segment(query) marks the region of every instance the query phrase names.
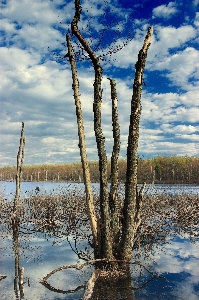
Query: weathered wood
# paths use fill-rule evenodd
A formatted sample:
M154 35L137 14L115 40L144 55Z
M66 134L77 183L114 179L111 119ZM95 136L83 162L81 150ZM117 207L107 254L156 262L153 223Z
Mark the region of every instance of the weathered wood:
M100 214L101 222L100 220L102 237L99 243L101 244L100 251L101 252L100 257L105 257L110 260L113 257L112 252L112 246L110 230L110 222L109 207L108 190L107 167L107 159L105 145L105 138L103 134L101 123L101 114L102 92L101 84L102 80L102 69L99 60L94 53L84 38L81 34L78 29L78 22L80 19L81 11L80 0L75 0L75 15L71 23L72 32L77 38L85 50L88 54L92 62L95 73L94 88L94 101L93 105L94 119L94 129L95 133L98 152L99 160L100 182Z
M134 236L134 226L135 210L137 195L137 153L139 133L139 127L141 111L141 97L144 71L148 48L149 48L153 32L153 27L149 27L147 34L145 38L143 46L138 55L138 60L135 66L135 77L133 87L133 92L131 104L131 111L130 120L128 141L127 154L127 169L126 173L125 196L124 204L123 217L122 238L120 248L120 254L121 258L130 259L132 255L132 244Z
M113 137L114 141L111 159L111 183L109 195L109 201L111 217L112 239L114 243L118 241L115 241L119 228L119 222L120 206L118 202L118 186L119 182L118 173L118 162L120 150L120 129L118 115L117 97L116 84L115 80L108 78L110 81L111 88L112 110L112 115Z
M140 225L142 220L141 215L142 204L143 204L144 191L146 184L145 182L144 182L138 194L138 191L137 194L135 210L134 225L134 230L133 235L135 238L136 231L137 233L138 228ZM133 244L135 241L134 239Z
M98 243L98 255L94 258L105 258L109 260L114 258L129 259L132 257L132 243L137 230L141 221L142 193L139 194L137 190L137 153L139 133L139 126L141 111L141 96L145 64L148 50L153 32L153 28L149 27L143 46L138 55L138 60L135 66L136 72L133 87L133 92L131 104L131 110L129 131L127 153L127 168L126 173L125 196L122 217L120 218L120 208L118 204L118 198L117 194L118 186L118 160L120 148L120 134L118 118L117 101L116 85L114 80L110 79L112 103L112 112L113 134L114 142L111 163L111 183L110 194L108 190L107 165L107 160L105 144L105 138L103 134L101 122L102 88L102 68L100 64L99 59L95 54L78 29L78 25L81 15L81 9L80 0L75 0L75 14L71 24L71 29L83 48L87 53L92 62L95 73L94 85L94 100L93 104L94 120L94 127L99 159L100 183L100 217L97 221ZM120 223L121 218L123 220L122 227ZM71 54L68 53L69 59Z
M97 226L97 219L93 201L93 195L90 176L90 172L88 164L86 148L86 145L84 129L83 118L81 106L81 102L79 88L79 82L77 74L76 65L72 45L70 39L70 37L67 33L66 37L69 59L71 66L73 84L72 87L74 91L74 96L76 108L76 112L78 128L79 144L81 160L82 164L84 184L85 185L86 199L88 211L89 219L90 219L91 229L93 237L93 242L95 250L96 252L98 247Z
M23 121L22 123L22 127L21 132L20 143L18 152L17 157L17 165L16 182L16 189L14 201L13 210L14 215L16 215L16 211L18 203L20 196L21 184L22 174L22 170L24 159L24 152L25 142L24 127L25 125Z
M18 210L19 203L20 197L21 186L22 174L22 170L24 159L25 138L24 131L25 124L22 121L22 128L21 132L20 143L17 158L17 163L16 184L16 190L13 207L12 223L13 237L13 246L15 257L15 270L14 287L15 293L17 298L24 299L23 282L24 272L24 268L20 268L20 254L19 245L20 247L19 238L19 228L20 220ZM19 298L19 294L20 292L20 296Z

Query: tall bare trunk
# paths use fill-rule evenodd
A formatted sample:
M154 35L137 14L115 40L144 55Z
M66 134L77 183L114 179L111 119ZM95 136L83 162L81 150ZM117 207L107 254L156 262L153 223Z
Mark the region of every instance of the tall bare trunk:
M88 214L89 214L90 221L94 245L96 249L98 244L97 233L97 219L94 207L93 199L93 195L90 176L90 172L88 164L86 149L85 135L84 131L83 118L81 106L80 94L79 89L79 82L77 74L75 58L74 57L73 50L69 35L67 33L66 37L68 50L69 59L71 66L73 84L72 87L74 91L74 96L76 108L76 112L78 128L79 143L80 153L82 165L84 182L85 188Z
M99 255L108 259L112 259L112 247L110 229L109 203L108 194L107 166L107 159L105 145L105 138L102 131L101 122L101 114L102 92L101 86L102 78L102 69L99 60L94 53L84 38L81 34L78 29L78 22L80 19L81 11L80 0L75 0L75 15L71 24L72 33L75 35L85 50L88 54L93 64L94 69L95 73L94 90L94 101L93 105L94 119L94 129L95 133L99 159L100 183L100 207L101 219L98 227L102 237L100 242L102 247L100 250L101 254Z
M112 154L111 159L111 183L109 197L109 201L111 216L111 226L112 230L113 240L114 241L117 235L119 228L119 221L120 207L118 201L118 186L119 182L118 173L118 162L120 150L120 128L119 123L118 116L117 97L116 84L115 80L108 78L110 81L111 88L112 110L112 116L113 136L114 142Z
M131 104L131 110L129 131L127 153L127 164L126 179L125 190L124 213L122 232L122 238L120 248L121 253L121 257L126 259L130 259L132 255L132 244L134 236L134 229L135 211L137 195L137 153L139 133L139 126L141 111L141 97L143 80L143 76L147 53L151 40L153 31L153 27L149 27L143 46L138 55L138 60L135 66L136 70L133 88L133 92Z
M13 247L15 255L15 271L14 288L17 299L21 299L25 298L24 297L23 284L24 268L20 268L20 256L19 245L20 247L19 240L19 221L20 223L18 209L20 197L21 186L22 174L22 170L24 159L25 136L24 133L24 124L22 121L22 126L19 149L17 156L17 164L16 185L16 191L14 200L13 211L12 221L13 237ZM18 291L20 294L20 298L19 297Z
M25 143L24 126L25 126L23 122L22 123L22 128L21 132L20 143L18 152L17 157L17 165L16 182L16 189L14 201L14 202L13 210L14 214L17 208L18 203L20 196L21 185L22 175L22 170L24 158L24 151Z

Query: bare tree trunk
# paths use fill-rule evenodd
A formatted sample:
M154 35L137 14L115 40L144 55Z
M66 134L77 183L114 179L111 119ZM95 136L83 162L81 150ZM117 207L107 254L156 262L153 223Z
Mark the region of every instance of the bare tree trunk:
M24 128L24 124L22 121L22 127L20 140L20 144L17 157L17 166L16 183L16 191L14 201L13 211L15 214L17 207L20 196L21 183L22 175L22 169L24 158L24 153L25 141Z
M13 227L13 246L15 258L15 271L14 286L14 290L16 295L16 299L24 299L23 281L24 277L24 267L20 268L20 253L19 232L19 228L18 226L16 227L17 226ZM20 293L20 298L19 296Z
M122 238L120 248L120 252L121 258L126 259L130 259L132 256L132 244L134 237L134 229L135 211L137 195L137 153L139 133L139 126L141 111L141 97L143 80L143 76L147 53L151 40L153 31L153 27L149 27L143 46L138 55L138 60L135 66L136 70L133 88L133 94L131 104L131 110L129 132L127 152L127 167L126 176L125 193L125 197L123 215L124 218L122 230Z
M112 251L112 246L110 230L109 200L108 195L107 165L107 159L105 145L105 138L102 131L101 122L101 114L102 92L101 86L102 78L102 69L100 65L99 60L96 56L79 31L77 24L80 19L81 11L80 0L75 0L75 15L73 20L71 24L72 33L76 36L86 52L87 52L92 62L95 71L94 92L94 101L93 105L94 119L94 127L97 145L98 151L99 160L100 182L100 207L101 219L99 222L99 229L101 229L101 241L98 242L102 245L100 252L101 252L100 257L103 257L109 259L113 258Z
M116 84L115 80L108 78L110 81L111 88L112 110L112 118L113 134L114 142L112 154L111 159L111 183L109 197L109 201L111 216L111 224L113 240L114 241L117 235L119 228L119 221L120 207L118 201L118 186L119 182L118 173L118 162L120 150L120 129L118 117L117 96L116 88Z
M78 125L79 146L83 172L84 183L85 187L86 197L87 204L91 227L92 232L95 251L96 253L97 249L98 242L97 233L97 219L93 201L93 195L90 177L90 173L88 163L86 149L85 135L84 132L83 117L82 113L80 96L79 87L79 81L77 76L76 63L74 57L73 50L69 35L67 33L66 38L67 42L69 59L71 66L72 75L73 83L72 87L74 91L74 96L76 108L77 121Z
M71 23L72 32L81 44L83 48L88 54L92 62L95 72L93 113L94 111L94 127L99 159L100 183L100 219L97 220L97 232L99 247L98 254L100 258L104 258L111 260L114 256L116 252L120 259L130 259L132 255L132 244L137 229L141 221L140 213L141 209L143 191L138 194L137 187L137 153L139 133L139 126L141 111L141 97L144 69L148 50L153 32L153 28L149 27L143 46L138 55L138 60L135 66L136 70L133 88L133 94L131 104L131 110L129 132L127 152L127 168L126 175L125 196L123 212L123 219L122 230L119 218L119 210L117 193L118 187L118 160L120 148L120 135L118 118L116 86L114 80L110 80L111 87L113 131L114 143L111 161L111 186L110 193L108 193L107 164L107 159L105 145L105 138L102 131L101 120L101 114L102 92L101 86L102 78L102 69L98 58L88 44L78 29L78 24L81 14L80 0L75 0L75 15ZM118 241L116 243L116 237L118 237ZM119 246L115 244L119 242ZM116 251L112 250L116 247Z
M22 299L24 298L23 284L24 268L20 268L20 264L19 239L19 222L20 222L18 214L18 208L20 197L21 186L22 174L22 170L24 159L25 136L24 133L24 124L22 121L22 127L20 140L20 144L17 157L17 164L16 185L16 191L14 200L13 211L12 221L13 237L13 247L15 255L15 271L14 288L16 296L17 299ZM20 294L20 298L19 298L18 291L19 290ZM19 285L19 289L18 288Z

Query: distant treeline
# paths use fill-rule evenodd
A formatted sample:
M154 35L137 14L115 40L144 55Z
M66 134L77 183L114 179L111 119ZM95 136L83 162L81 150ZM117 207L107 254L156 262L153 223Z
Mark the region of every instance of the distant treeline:
M159 157L148 159L138 159L138 183L146 182L149 183L182 183L199 184L199 157L190 157L186 156L182 157L172 156L174 157L157 156ZM23 167L23 181L68 181L83 182L83 177L82 172L81 163L74 163L72 164L49 164L28 166L28 165ZM6 167L0 168L0 180L5 181L15 181L16 167ZM98 161L89 162L92 183L93 182L98 182L99 178ZM126 171L126 160L122 159L119 162L119 178L120 182L125 182ZM110 172L110 162L108 162L108 169Z

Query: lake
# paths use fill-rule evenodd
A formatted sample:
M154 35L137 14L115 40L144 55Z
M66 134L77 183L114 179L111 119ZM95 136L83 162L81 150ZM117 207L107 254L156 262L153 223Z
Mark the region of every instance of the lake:
M16 295L16 288L14 291L15 267L15 259L12 236L1 234L0 241L0 273L8 276L0 281L0 299L25 299L29 300L42 299L56 300L61 299L82 299L84 292L84 285L90 277L92 271L92 267L86 267L80 271L73 269L63 270L54 274L49 280L50 284L57 289L66 291L71 290L69 294L58 293L49 290L39 282L44 277L53 270L64 265L71 264L81 263L77 258L76 254L72 251L66 238L61 238L57 239L38 233L37 235L21 237L20 241L21 245L20 266L25 268L23 291L24 296L20 294ZM145 261L146 266L151 266L154 273L158 273L166 277L167 281L163 278L157 278L147 284L142 289L137 289L153 277L145 270L137 266L132 266L132 279L134 290L135 299L163 299L167 300L179 299L194 300L199 299L199 238L191 243L186 233L182 236L176 236L171 240L161 249L153 249L153 253L150 253ZM35 193L35 188L40 186L40 193L44 194L55 193L75 187L81 192L83 185L82 183L73 183L41 182L22 182L22 196L28 197L28 195ZM188 193L199 194L199 186L161 185L148 186L147 193L168 193L177 194L181 192ZM15 191L15 182L0 182L0 190L3 192L5 199L12 199ZM75 293L71 293L79 286L81 288ZM94 183L94 188L96 189L100 186Z

